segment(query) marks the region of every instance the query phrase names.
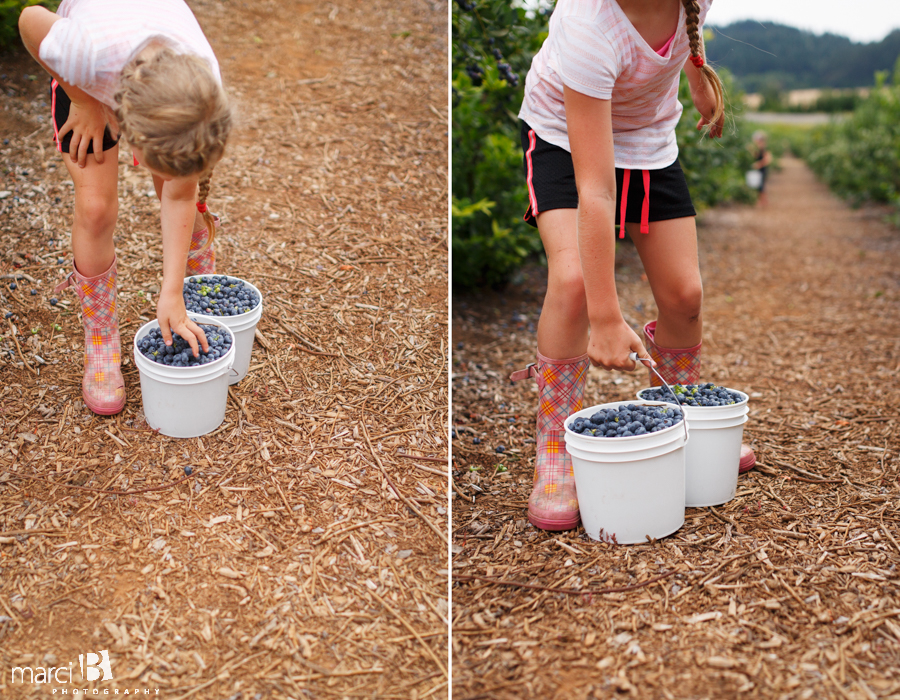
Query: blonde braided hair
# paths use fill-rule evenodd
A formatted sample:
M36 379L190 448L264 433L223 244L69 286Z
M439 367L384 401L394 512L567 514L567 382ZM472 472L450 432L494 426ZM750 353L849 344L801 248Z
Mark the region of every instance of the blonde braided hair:
M204 250L212 244L216 232L215 219L206 206L206 201L209 193L212 168L201 175L198 186L198 208L206 224L208 233L207 241L200 249Z
M707 83L712 87L715 103L714 113L708 120L707 129L718 121L724 113L725 104L724 95L724 90L721 80L715 71L705 60L705 51L702 37L699 26L699 17L700 9L698 0L681 0L686 14L686 25L690 46L691 60L698 69L702 81Z
M206 209L212 169L222 156L233 121L233 113L224 90L203 58L189 54L178 54L165 46L148 58L136 57L123 68L119 88L115 95L115 114L125 141L142 150L146 165L166 175L181 176L200 174L198 193L198 207L207 225L208 235L204 249L211 245L215 236L214 217Z

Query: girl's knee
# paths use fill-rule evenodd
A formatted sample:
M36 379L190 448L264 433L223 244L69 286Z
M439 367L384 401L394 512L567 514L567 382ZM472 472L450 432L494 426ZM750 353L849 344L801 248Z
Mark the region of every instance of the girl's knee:
M697 280L683 283L677 287L665 291L661 298L656 300L661 311L682 317L690 321L695 321L699 319L701 313L703 297L702 284Z
M91 197L77 203L76 210L76 218L80 227L92 235L99 236L105 236L113 231L117 222L118 202L117 198L107 197Z
M551 273L548 291L554 295L558 305L562 307L567 316L578 317L585 313L587 305L583 277L580 264L576 265L569 265L560 270L555 270Z

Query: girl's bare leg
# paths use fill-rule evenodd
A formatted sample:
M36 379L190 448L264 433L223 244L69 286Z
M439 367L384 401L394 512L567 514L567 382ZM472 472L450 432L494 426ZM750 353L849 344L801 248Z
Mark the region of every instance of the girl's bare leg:
M537 329L538 351L545 357L563 359L578 357L584 354L587 348L589 324L583 278L577 243L577 209L555 209L539 214L537 218L538 227L548 260L548 285Z
M654 339L661 348L690 348L700 343L702 336L702 283L700 275L695 220L693 216L663 221L650 222L650 234L635 233L632 237L643 264L659 311ZM627 223L628 232L639 231L638 223Z
M117 181L118 171L118 145L104 153L104 162L99 164L91 157L84 168L80 168L66 152L61 155L75 187L75 213L71 234L73 254L78 271L86 277L93 277L102 273L109 268L115 257L113 237L117 219L118 203Z

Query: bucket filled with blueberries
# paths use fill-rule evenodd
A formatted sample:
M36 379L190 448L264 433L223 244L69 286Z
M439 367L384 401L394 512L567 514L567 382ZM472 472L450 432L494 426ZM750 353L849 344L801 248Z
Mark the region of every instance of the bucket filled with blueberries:
M685 505L689 507L703 507L720 505L732 499L736 492L744 425L748 419L749 409L748 404L749 398L746 393L709 383L683 385L672 385L671 390L661 387L641 389L637 394L640 399L666 402L672 405L676 400L685 413L692 435L690 443L686 448L686 468Z
M245 377L249 369L257 323L262 316L262 296L258 288L246 280L226 275L196 275L184 279L183 294L187 312L215 318L222 322L233 333L235 346L234 372L230 375L229 384L235 384Z
M149 426L167 436L181 438L197 437L213 431L224 421L229 380L235 360L235 336L221 320L189 313L190 318L200 326L207 338L209 350L204 353L201 346L199 357L195 358L188 343L173 332L173 345L165 346L157 320L151 321L140 328L134 338L134 360L139 370L144 414Z
M581 519L586 532L592 539L620 544L637 544L672 534L683 525L685 510L685 448L693 425L686 422L682 408L671 404L642 400L635 402L614 402L586 408L565 419L566 449L572 460Z

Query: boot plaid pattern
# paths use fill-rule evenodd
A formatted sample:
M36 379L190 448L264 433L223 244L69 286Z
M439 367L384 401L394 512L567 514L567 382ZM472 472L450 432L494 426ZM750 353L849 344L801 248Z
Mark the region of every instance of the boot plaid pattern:
M116 310L117 274L116 259L109 269L100 275L90 278L84 277L75 268L64 281L53 290L58 293L69 286L73 287L81 302L82 318L85 334L84 375L82 385L84 403L94 412L101 415L111 415L121 411L125 403L124 380L121 373L121 349Z
M590 362L587 355L565 360L551 360L538 354L538 362L525 370L514 373L511 377L514 381L531 375L536 379L539 389L539 404L537 417L536 454L533 489L529 501L528 518L535 526L545 530L562 530L574 528L579 523L579 510L571 459L565 448L564 419L582 408L582 399Z
M701 359L701 350L702 342L691 348L677 349L661 348L655 342L656 320L645 324L644 333L645 344L650 355L657 364L657 370L669 384L693 384L699 382ZM650 386L660 386L661 382L653 372L649 372Z
M202 250L208 238L208 229L205 228L193 233L187 263L186 276L209 274L215 274L215 258L214 243ZM215 222L217 234L220 229L219 222L219 218L215 216Z

